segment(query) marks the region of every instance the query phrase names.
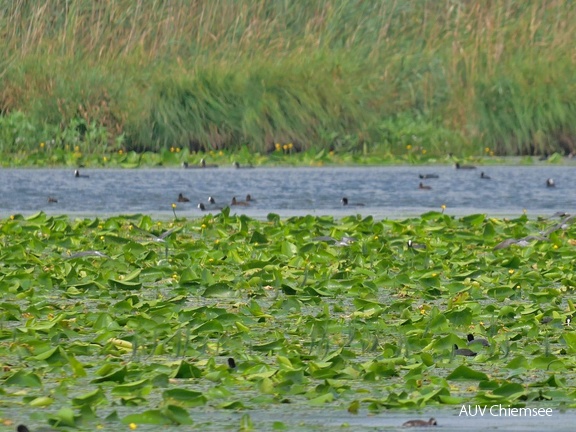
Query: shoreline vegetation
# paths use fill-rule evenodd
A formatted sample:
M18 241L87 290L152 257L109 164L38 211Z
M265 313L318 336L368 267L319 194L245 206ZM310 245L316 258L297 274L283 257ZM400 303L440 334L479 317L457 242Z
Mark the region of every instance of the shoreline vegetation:
M306 2L207 2L176 0L161 2L24 1L15 0L0 13L5 42L0 49L0 153L21 164L66 165L106 165L111 158L129 166L158 154L163 165L179 161L187 154L240 155L229 159L247 163L256 155L309 154L312 160L343 155L343 161L395 160L426 161L454 153L457 157L559 155L573 154L576 149L576 82L573 42L575 38L576 5L569 2L536 0L526 1L465 2L321 0Z

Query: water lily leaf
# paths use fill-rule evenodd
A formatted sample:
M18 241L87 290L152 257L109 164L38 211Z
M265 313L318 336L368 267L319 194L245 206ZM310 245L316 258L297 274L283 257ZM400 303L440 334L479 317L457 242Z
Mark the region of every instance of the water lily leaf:
M72 399L72 405L76 407L87 405L96 405L105 400L107 398L101 388L99 388L80 396L76 397Z
M3 385L6 386L31 387L38 388L42 387L42 382L38 375L31 372L27 372L23 370L20 370L10 375L3 381Z
M207 287L202 294L203 297L210 298L221 298L236 297L237 293L230 285L222 283L216 283Z
M135 290L139 289L142 287L142 283L135 281L127 281L114 279L110 278L112 279L108 279L108 283L109 283L111 288L114 289Z
M113 382L117 382L119 383L124 382L125 379L127 374L127 370L126 366L122 367L122 368L112 372L104 376L95 379L91 381L92 383Z
M189 407L194 407L206 405L207 399L202 392L195 391L191 390L183 389L176 388L176 389L167 390L163 392L162 396L166 404L174 404Z
M50 415L48 420L51 425L56 426L61 426L76 427L76 424L78 417L75 415L73 410L69 408L61 408L56 414Z
M51 405L54 403L54 399L49 397L43 396L35 398L29 402L27 403L32 407L46 407Z
M54 365L58 364L59 365L68 363L68 358L66 352L59 346L52 349L50 349L34 357L37 360L41 360L46 361L49 365Z
M197 367L185 361L181 361L173 375L173 378L179 378L183 379L194 378L200 378L202 374L201 370Z
M152 388L151 383L149 379L140 380L115 386L112 390L112 394L116 396L134 396L136 395L141 396L149 394Z
M576 353L576 333L572 332L565 332L562 334L562 338L566 344L566 345L568 349L568 353L572 354Z
M174 421L164 412L160 410L148 410L138 414L132 414L125 417L121 421L125 424L132 424L130 423L139 424L167 425L174 424Z
M525 390L523 386L519 384L515 383L507 383L496 389L492 392L494 395L508 398L510 400L514 400L521 396L525 394Z
M489 379L485 373L476 371L463 365L461 365L455 369L452 373L448 375L446 379L451 380L468 380L481 381L485 381Z

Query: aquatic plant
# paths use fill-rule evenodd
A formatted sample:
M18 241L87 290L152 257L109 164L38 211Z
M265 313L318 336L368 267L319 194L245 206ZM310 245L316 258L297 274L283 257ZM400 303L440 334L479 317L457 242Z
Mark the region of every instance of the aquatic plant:
M559 223L551 219L495 219L479 214L458 218L437 211L404 220L376 220L371 217L295 217L284 220L271 213L264 222L224 211L195 220L156 221L144 215L72 220L64 216L16 215L0 221L0 359L0 393L13 423L37 422L74 428L117 428L119 422L136 427L140 424L205 424L201 413L209 407L212 420L218 413L290 405L299 407L379 411L383 409L471 403L545 407L574 406L575 383L564 374L573 368L576 343L569 317L574 313L574 227L569 222L550 232ZM490 338L490 346L475 345L476 357L454 356L453 345L465 346L468 333ZM260 428L255 419L246 413L240 418L225 417L226 427ZM504 240L547 231L549 236L511 245L505 249L494 248ZM344 245L315 238L355 238ZM408 240L427 246L423 248L408 247Z

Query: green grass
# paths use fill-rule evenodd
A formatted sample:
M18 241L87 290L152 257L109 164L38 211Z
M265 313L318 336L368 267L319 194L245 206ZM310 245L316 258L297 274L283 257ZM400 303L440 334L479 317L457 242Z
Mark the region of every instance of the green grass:
M558 219L497 219L478 214L458 219L436 211L405 220L381 220L353 216L337 221L330 217L303 216L284 220L272 214L263 222L224 212L194 220L155 221L143 215L71 220L64 216L14 215L0 221L0 297L0 420L5 424L24 423L87 430L115 430L131 423L141 428L193 424L203 430L230 430L238 426L271 429L274 416L252 421L250 412L293 413L274 428L302 428L300 414L320 407L337 418L343 411L379 414L388 409L420 410L425 407L457 409L466 404L565 408L574 407L576 337L565 319L574 314L574 225L552 232L548 238L496 249L502 240L536 234L558 223ZM452 354L453 344L465 346L467 333L488 338L491 347L471 346L478 355L469 359ZM318 240L316 236L352 236L357 240L345 246ZM407 247L408 239L427 248ZM154 238L169 229L163 243Z
M564 154L576 150L576 79L573 74L576 6L570 2L535 0L524 2L499 0L487 3L415 1L411 2L346 0L342 1L278 2L237 1L193 2L181 0L136 3L126 0L103 4L84 0L72 2L31 2L16 0L0 12L0 26L6 29L0 51L0 123L16 125L10 132L1 131L0 152L7 154L35 149L40 142L54 142L54 146L85 146L84 153L106 154L112 150L157 152L174 146L192 151L236 151L242 147L263 154L274 150L276 144L293 144L295 151L320 150L382 156L403 154L406 146L420 147L436 157L451 152L466 156L483 154L487 146L497 155L524 155L559 152Z

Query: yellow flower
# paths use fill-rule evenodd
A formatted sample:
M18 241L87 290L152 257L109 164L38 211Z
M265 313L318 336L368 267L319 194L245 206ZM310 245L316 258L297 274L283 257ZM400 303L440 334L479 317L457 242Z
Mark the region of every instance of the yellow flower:
M512 274L516 271L513 269L509 269L508 273L511 274Z
M177 207L175 203L172 203L172 208L175 209Z
M175 152L175 148L174 147L170 147L170 152L173 153Z
M130 429L133 430L137 429L138 425L137 427L137 424L133 423L130 423L129 426Z
M406 149L409 150L413 149L412 148L412 147L409 143L407 146L406 144Z
M280 151L282 148L281 144L277 143L276 142L275 147L276 151Z
M41 142L40 145L41 148L44 148L45 147L45 143L43 142Z
M288 148L291 149L293 148L293 144L292 143L288 143Z
M80 151L80 147L79 146L75 146L75 148L74 148L76 152L79 152Z
M106 156L103 157L103 162L107 162L107 160L108 160Z
M427 150L426 149L422 149L422 154L426 154Z
M119 151L118 149L118 154L121 155L123 154L123 150L121 148Z
M204 224L202 224L201 227L203 229L205 229L207 226Z
M219 151L218 155L219 153L219 156L223 156L223 151Z
M490 153L491 151L489 147L486 147L485 150L486 153Z
M283 149L286 150L288 150L288 146L286 143L284 146L283 144Z

